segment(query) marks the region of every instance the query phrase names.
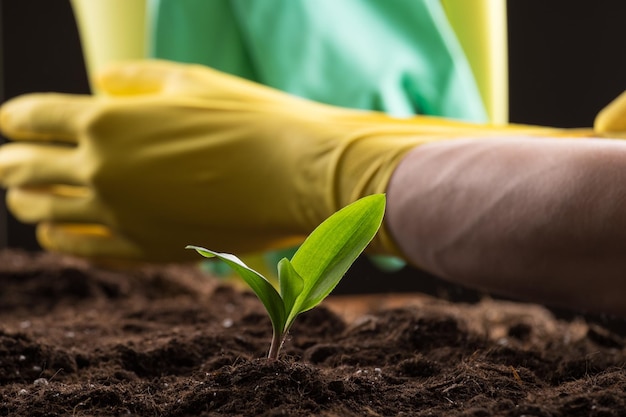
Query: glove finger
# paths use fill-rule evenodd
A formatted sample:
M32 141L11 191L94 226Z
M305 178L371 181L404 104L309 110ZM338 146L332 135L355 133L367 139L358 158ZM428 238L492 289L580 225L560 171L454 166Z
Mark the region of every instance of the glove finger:
M21 188L13 187L8 190L6 196L7 206L17 219L25 223L37 223L43 221L68 222L75 223L96 223L105 224L109 223L105 209L97 202L90 191L85 188L74 188L74 195L68 195L67 188L57 191L55 187L45 188Z
M115 96L144 95L161 93L172 88L172 85L178 85L183 81L186 67L182 65L173 62L157 60L146 60L142 61L134 61L117 63L113 64L95 76L95 83L98 89L104 93Z
M75 148L51 145L44 145L15 142L0 147L0 185L6 188L14 186L27 186L51 184L85 185L84 176L81 169L83 165L75 162L76 155Z
M596 132L605 134L618 133L626 133L626 91L625 91L597 114L594 124L594 128Z
M45 249L85 257L103 259L117 259L140 260L142 252L134 243L116 234L110 229L104 226L96 224L66 224L43 222L38 225L36 231L38 242Z
M56 141L72 143L77 143L80 129L86 117L91 111L94 101L93 97L52 93L36 93L21 96L7 101L0 109L0 130L6 137L17 140Z

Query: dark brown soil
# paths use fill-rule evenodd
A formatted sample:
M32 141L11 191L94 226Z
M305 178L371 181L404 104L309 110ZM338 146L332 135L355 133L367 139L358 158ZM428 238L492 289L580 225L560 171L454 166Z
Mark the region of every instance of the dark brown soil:
M0 251L0 416L192 416L494 416L626 416L626 341L622 335L581 319L561 320L541 306L486 299L474 304L454 303L421 295L350 297L336 296L323 306L301 316L294 326L280 361L264 360L270 339L270 324L255 296L206 276L196 268L171 265L118 270L93 267L82 261L53 255Z

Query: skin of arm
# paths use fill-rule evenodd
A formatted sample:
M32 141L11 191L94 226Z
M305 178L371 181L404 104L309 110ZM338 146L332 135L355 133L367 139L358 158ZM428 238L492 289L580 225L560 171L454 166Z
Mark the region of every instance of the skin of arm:
M467 139L427 144L410 151L396 169L388 186L387 226L399 247L411 263L451 281L491 292L558 306L626 316L626 160L626 144L621 141L605 139L549 139L517 138L475 140Z

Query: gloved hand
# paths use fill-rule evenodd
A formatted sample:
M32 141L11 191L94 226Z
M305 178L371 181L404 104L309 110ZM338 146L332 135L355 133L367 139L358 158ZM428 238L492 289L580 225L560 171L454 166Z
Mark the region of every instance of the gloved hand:
M44 248L90 257L143 259L161 261L195 259L195 254L183 249L187 244L197 244L220 251L244 253L294 246L331 213L364 195L383 192L394 169L407 151L425 141L469 135L475 137L514 133L551 134L551 129L521 127L497 129L427 117L404 120L392 119L381 114L341 109L310 102L203 67L158 61L142 61L114 66L98 77L98 89L106 94L97 97L54 94L33 94L10 100L0 110L0 130L15 142L0 147L0 184L7 189L8 208L22 222L37 223L37 237ZM383 228L371 246L379 254L398 254L387 232Z

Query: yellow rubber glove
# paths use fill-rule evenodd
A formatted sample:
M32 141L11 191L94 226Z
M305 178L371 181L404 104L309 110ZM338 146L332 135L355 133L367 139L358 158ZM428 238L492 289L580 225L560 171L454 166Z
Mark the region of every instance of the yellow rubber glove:
M44 248L88 257L137 259L162 261L196 259L194 254L183 249L188 244L197 244L220 251L246 253L293 246L336 210L366 194L384 192L393 170L407 151L426 141L469 135L474 137L506 133L552 134L550 129L519 127L497 129L427 117L399 120L376 113L340 109L307 101L203 67L158 61L143 61L112 66L97 79L99 89L106 94L98 97L51 94L28 95L11 100L0 109L0 128L5 135L16 141L0 147L0 184L8 190L7 199L10 210L22 222L37 223L38 239ZM377 253L398 254L386 231L382 229L372 246Z
M601 111L598 114L594 123L594 130L600 135L612 137L626 138L626 90Z

